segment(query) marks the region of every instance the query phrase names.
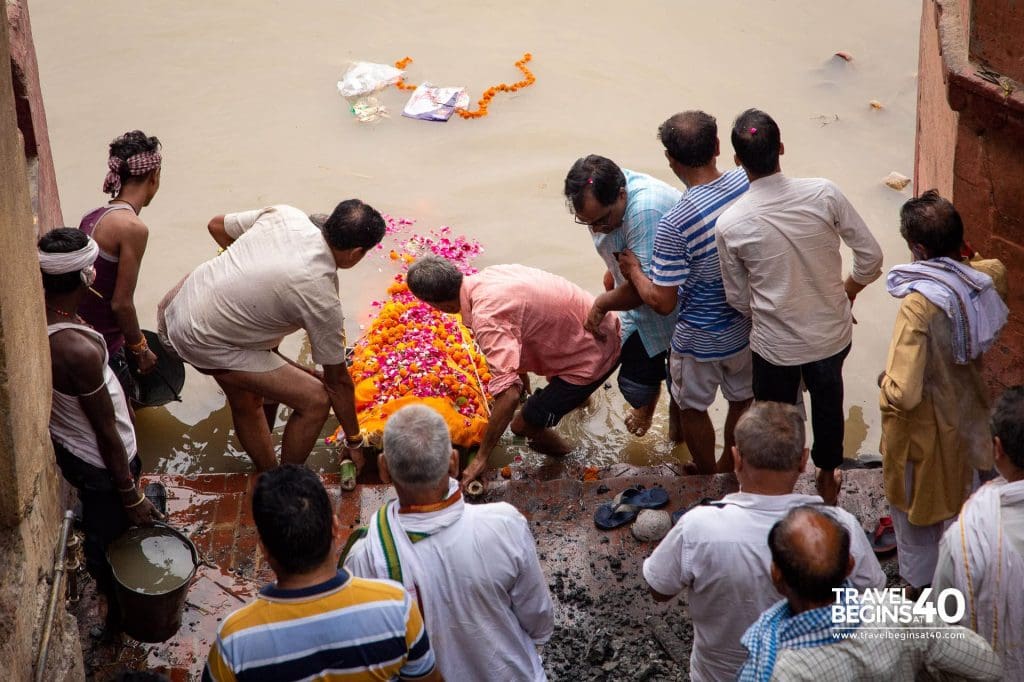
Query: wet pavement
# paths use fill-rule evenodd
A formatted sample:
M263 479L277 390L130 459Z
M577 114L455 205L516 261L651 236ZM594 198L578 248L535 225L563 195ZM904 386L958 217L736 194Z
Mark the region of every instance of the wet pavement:
M626 487L663 487L671 497L666 510L674 511L706 497L717 498L737 488L733 476L678 476L671 466L647 468L617 465L600 470L554 468L512 472L511 480L491 480L484 500L510 502L526 515L537 540L539 554L556 606L556 633L542 653L550 679L577 680L684 680L692 637L684 597L659 605L648 596L640 565L656 544L638 542L626 527L606 532L596 529L592 520L597 507ZM220 622L231 612L253 598L259 586L274 578L259 548L249 502L250 476L243 473L193 476L152 476L168 487L168 522L191 536L203 560L187 596L181 630L167 642L149 645L131 641L119 646L98 643L87 633L101 621L92 582L86 578L74 611L79 620L89 679L107 681L123 670L157 669L176 682L197 679ZM859 518L865 527L872 527L885 506L880 470L847 471L840 503ZM341 493L337 476L323 477L344 526L352 528L367 520L394 491L380 484L362 484L352 493ZM798 483L798 491L813 492L813 481L806 473Z

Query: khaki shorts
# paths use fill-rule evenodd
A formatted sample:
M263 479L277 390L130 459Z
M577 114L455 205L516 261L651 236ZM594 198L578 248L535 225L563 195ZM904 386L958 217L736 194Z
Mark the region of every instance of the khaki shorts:
M722 394L729 402L739 402L752 399L752 357L749 346L741 351L726 358L708 361L699 361L691 356L672 352L669 360L672 396L681 408L706 411L714 401L718 388L721 387Z

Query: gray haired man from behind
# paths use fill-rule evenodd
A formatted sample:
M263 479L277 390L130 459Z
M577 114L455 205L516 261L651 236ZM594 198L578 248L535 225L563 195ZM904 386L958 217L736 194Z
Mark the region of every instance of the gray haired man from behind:
M465 505L457 480L458 454L452 447L447 426L441 416L426 406L414 405L400 409L387 420L383 438L383 451L378 460L382 481L393 484L399 497L380 508L369 523L365 537L354 545L344 564L356 576L400 581L419 601L440 671L446 680L547 680L536 646L547 641L553 630L552 602L526 519L508 503Z

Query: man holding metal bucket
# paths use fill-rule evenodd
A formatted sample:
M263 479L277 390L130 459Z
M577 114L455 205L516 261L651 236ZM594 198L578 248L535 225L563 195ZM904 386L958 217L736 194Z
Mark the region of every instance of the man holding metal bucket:
M118 612L112 601L113 579L105 554L107 546L130 526L147 524L162 517L139 487L140 460L138 456L134 429L124 391L108 364L108 352L103 336L86 324L78 314L78 308L95 276L94 264L99 250L95 242L78 229L58 228L44 235L37 244L45 296L46 314L52 366L52 405L49 427L58 464L66 480L77 489L82 505L82 522L85 532L86 565L99 590L108 600L107 633L118 631Z

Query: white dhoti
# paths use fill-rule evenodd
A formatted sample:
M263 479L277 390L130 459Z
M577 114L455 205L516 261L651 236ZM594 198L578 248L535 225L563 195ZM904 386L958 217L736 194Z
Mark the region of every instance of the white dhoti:
M925 526L914 525L910 522L907 513L890 504L890 511L896 536L900 576L916 589L931 583L938 562L939 544L945 530L956 517ZM913 476L914 464L908 461L905 470L906 499L912 499Z

